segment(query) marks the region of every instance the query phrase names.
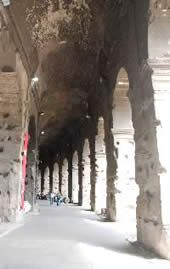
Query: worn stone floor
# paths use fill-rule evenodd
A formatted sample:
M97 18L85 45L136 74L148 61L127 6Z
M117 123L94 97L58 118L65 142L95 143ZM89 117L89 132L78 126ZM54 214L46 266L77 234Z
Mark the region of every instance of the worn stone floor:
M51 208L47 201L40 201L40 214L36 216L30 215L26 217L24 225L4 236L0 238L0 269L35 269L50 269L54 268L65 269L85 269L116 268L124 268L125 266L129 268L153 268L170 268L170 261L161 260L137 248L137 249L126 240L126 228L116 223L103 222L92 212L86 211L80 207L72 206L62 206L58 207L54 204ZM119 226L121 229L117 230Z

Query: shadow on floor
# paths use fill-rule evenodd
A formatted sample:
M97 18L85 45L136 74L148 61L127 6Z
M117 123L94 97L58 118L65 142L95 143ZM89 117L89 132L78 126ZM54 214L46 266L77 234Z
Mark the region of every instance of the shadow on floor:
M6 242L8 241L15 240L19 241L24 242L35 241L50 242L47 244L61 244L62 241L62 247L69 242L75 243L74 242L86 244L88 246L95 246L93 247L104 249L123 254L126 254L134 256L143 257L149 259L153 259L153 255L148 252L142 251L138 244L132 244L126 240L124 233L120 232L116 223L112 222L108 222L100 218L93 212L87 210L83 210L81 207L77 207L73 205L62 205L58 207L56 205L50 206L48 201L44 201L40 203L40 210L41 214L33 217L31 216L24 226L19 229L11 234L5 237Z

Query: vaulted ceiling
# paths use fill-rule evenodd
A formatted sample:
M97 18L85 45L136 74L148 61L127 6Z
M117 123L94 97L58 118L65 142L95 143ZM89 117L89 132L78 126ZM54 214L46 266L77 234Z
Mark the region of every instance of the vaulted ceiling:
M41 139L41 144L47 144L55 139L60 133L62 129L81 118L85 117L87 110L87 101L89 93L95 80L100 49L103 45L104 37L104 1L98 0L89 1L79 0L22 0L13 0L10 5L9 14L21 37L27 60L29 64L29 69L30 73L36 75L40 78L39 82L38 93L40 97L40 110L44 112L44 116L41 117L40 128L45 132Z
M125 46L124 40L128 40L128 26L125 17L128 11L128 6L131 1L125 0L40 0L12 0L8 12L12 23L11 27L16 27L24 49L27 69L31 76L36 75L40 78L37 89L40 100L40 111L45 112L40 121L40 131L45 131L40 140L41 145L47 145L54 142L61 133L74 130L74 124L78 125L86 116L88 108L88 99L91 93L94 89L98 73L104 76L109 71L104 68L107 57L107 51L115 49L115 57L123 58L125 56L119 54L119 48L120 44ZM151 0L152 9L157 9L162 1ZM140 3L136 0L138 7L140 9ZM145 0L147 6L149 1ZM139 45L143 46L143 42ZM120 27L120 21L122 22Z

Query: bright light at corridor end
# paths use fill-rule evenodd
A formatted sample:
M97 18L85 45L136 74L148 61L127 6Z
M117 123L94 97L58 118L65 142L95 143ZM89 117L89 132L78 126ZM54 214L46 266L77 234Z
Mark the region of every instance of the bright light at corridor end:
M44 135L45 133L45 131L41 131L41 135Z
M35 75L32 79L32 83L33 81L34 83L39 81L39 78L36 76Z
M10 0L2 0L3 5L6 7L10 5Z

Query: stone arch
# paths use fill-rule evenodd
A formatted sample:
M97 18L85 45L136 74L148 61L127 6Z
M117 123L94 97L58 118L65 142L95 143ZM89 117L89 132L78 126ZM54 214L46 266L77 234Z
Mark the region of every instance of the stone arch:
M27 159L26 172L25 191L25 195L24 199L30 203L33 207L35 201L36 183L36 128L35 117L31 115L28 128L28 138L29 136L28 144Z
M59 191L59 166L57 162L55 162L53 168L53 191L54 193L58 193Z
M96 175L95 194L95 211L99 214L100 214L106 210L107 192L107 166L106 153L105 140L105 136L104 121L103 117L98 118L97 133L95 144L96 150Z
M68 198L68 176L69 178L68 169L68 160L66 158L63 160L62 169L62 176L61 189L61 193L64 198L66 198L64 197Z
M73 155L72 164L72 199L73 203L78 203L79 201L79 170L78 172L79 166L79 162L78 153L76 150Z
M114 153L117 160L117 179L115 183L116 191L116 202L117 220L125 223L129 222L131 226L134 225L134 231L136 226L136 200L138 193L138 188L135 181L135 151L134 132L132 120L132 114L131 105L128 96L129 84L128 75L125 69L121 68L119 72L117 77L117 81L113 96L113 108L112 112L113 120L113 127L112 131L114 139Z
M85 207L89 209L91 208L90 194L91 190L91 172L90 155L90 149L89 140L87 139L85 139L83 148L82 159L83 170L82 185L82 203L83 207Z

